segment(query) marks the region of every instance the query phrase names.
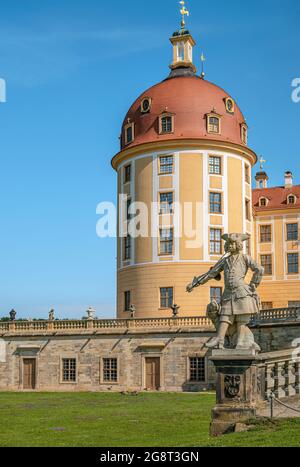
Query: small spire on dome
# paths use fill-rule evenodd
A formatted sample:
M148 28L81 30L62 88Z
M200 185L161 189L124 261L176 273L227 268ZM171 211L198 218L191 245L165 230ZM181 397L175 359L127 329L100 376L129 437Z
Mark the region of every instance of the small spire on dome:
M190 15L189 11L186 8L185 4L185 0L181 0L180 3L181 7L180 12L182 17L181 26L179 30L175 31L173 35L170 40L173 46L173 63L170 65L171 71L169 78L180 76L194 76L196 72L196 68L193 62L193 48L196 44L193 38L190 33L185 27L185 17Z
M260 163L260 170L263 171L263 166L267 161L262 157L264 156L261 156L259 161Z

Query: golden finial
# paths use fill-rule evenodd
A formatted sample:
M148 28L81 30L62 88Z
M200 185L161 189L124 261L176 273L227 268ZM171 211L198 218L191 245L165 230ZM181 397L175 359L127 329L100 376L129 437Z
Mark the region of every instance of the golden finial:
M186 9L185 4L185 0L181 0L180 2L181 8L180 12L182 16L181 27L184 28L185 26L185 16L189 16L190 14L188 10Z
M204 64L206 60L206 58L203 52L202 53L200 59L202 63L202 69L201 78L204 79L205 75L204 68Z
M259 161L260 163L260 169L262 172L263 168L263 164L265 164L267 162L263 157L262 155Z

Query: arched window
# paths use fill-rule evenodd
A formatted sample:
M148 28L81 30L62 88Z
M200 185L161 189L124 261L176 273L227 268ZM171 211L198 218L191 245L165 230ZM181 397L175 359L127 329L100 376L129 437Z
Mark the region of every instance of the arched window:
M243 123L241 126L241 139L243 143L247 145L248 141L248 127L246 123Z
M166 113L163 113L159 118L159 133L162 134L169 134L174 132L174 115Z
M134 123L128 123L124 128L124 133L125 145L129 144L134 141Z
M207 114L207 132L211 134L221 134L221 116L214 112L210 114Z
M261 197L263 198L260 198L259 202L259 206L262 207L266 207L268 203L268 202L267 198Z
M289 195L287 200L287 204L292 205L290 204L294 204L296 203L296 199L295 195Z

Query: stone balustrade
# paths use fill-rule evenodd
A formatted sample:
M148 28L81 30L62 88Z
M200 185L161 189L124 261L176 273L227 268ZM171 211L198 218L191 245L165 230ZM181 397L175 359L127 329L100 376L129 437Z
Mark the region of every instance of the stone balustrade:
M120 319L84 320L26 321L0 321L0 334L10 333L45 332L67 331L72 332L90 330L122 330L135 329L139 330L144 329L167 329L176 327L179 328L198 328L210 330L214 327L211 322L206 316L192 317L178 317L174 318L172 317L168 318ZM252 326L261 326L271 324L290 322L300 322L300 308L279 308L281 309L262 310L260 314L253 317L251 322Z
M278 399L295 396L299 396L300 392L300 347L297 349L290 349L271 352L259 355L260 379L260 388L263 400L268 398L272 392Z
M71 332L84 331L111 330L112 332L117 329L125 331L131 329L131 330L152 329L169 329L174 327L179 328L207 328L209 331L214 329L210 320L206 317L180 317L176 318L159 318L137 319L78 320L33 321L16 321L0 322L0 334L11 333L22 333L33 332L37 333L67 331Z

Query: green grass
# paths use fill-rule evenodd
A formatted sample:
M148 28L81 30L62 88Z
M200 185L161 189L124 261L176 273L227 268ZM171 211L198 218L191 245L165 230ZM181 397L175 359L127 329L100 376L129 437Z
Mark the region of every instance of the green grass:
M106 393L0 393L0 446L53 446L138 447L150 447L259 446L300 446L300 419L284 420L273 423L267 421L259 423L249 432L229 435L216 439L209 436L210 411L215 402L215 396L211 394L190 394L144 393L136 396Z

